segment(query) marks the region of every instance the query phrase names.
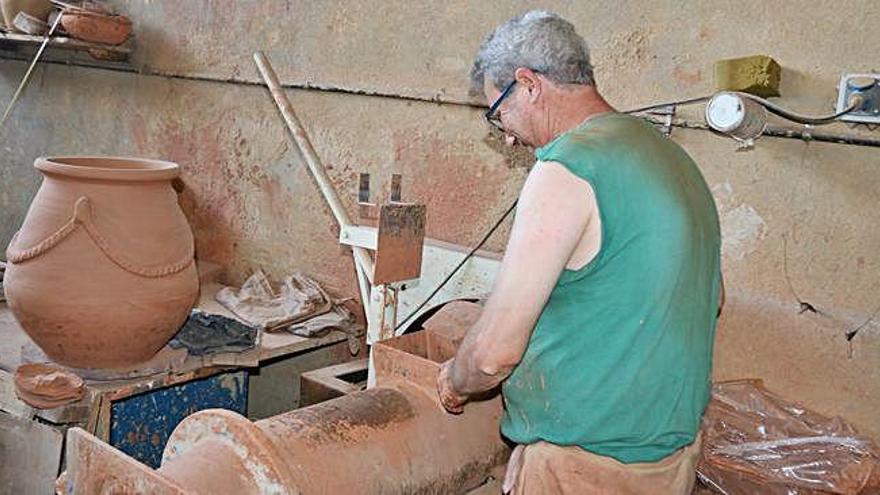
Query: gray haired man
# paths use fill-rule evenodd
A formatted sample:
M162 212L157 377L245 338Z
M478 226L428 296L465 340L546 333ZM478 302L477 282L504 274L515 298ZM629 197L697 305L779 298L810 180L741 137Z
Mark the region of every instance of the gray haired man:
M493 290L478 321L470 328L455 358L444 364L437 384L441 400L450 413L460 412L470 397L501 385L505 408L500 431L518 445L509 463L505 489L517 493L690 493L699 449L699 423L709 397L715 322L721 299L720 237L717 213L707 184L690 156L646 122L615 111L596 90L587 45L570 23L552 13L533 10L498 27L482 44L472 71L473 82L491 104L485 118L512 140L534 148L537 160L523 187L511 235Z

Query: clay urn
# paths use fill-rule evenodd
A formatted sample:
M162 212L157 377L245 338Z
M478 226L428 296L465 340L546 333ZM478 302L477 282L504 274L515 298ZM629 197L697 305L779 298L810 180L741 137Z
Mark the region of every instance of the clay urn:
M119 15L111 15L84 10L76 10L70 9L62 12L61 24L65 31L72 37L80 40L111 45L117 45L122 43L130 36L132 29L132 23L128 17Z
M9 244L4 284L9 307L21 326L46 355L58 363L75 368L124 368L146 361L162 348L184 322L198 294L198 280L194 259L194 244L191 230L180 208L170 181L179 175L178 164L154 160L107 157L61 157L36 159L35 166L44 177L22 225Z
M50 0L0 0L0 13L2 11L3 21L8 29L16 29L14 25L14 20L19 13L23 12L43 22L47 21L49 15L52 9L52 5Z

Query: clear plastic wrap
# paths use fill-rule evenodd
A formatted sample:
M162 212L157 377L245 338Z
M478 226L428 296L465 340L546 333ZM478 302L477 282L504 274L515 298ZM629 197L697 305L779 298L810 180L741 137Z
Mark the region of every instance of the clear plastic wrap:
M760 380L740 380L715 384L713 395L703 420L703 451L697 471L701 481L716 491L731 495L747 494L790 495L817 494L880 494L880 452L870 439L859 435L854 428L839 417L827 418L768 392Z

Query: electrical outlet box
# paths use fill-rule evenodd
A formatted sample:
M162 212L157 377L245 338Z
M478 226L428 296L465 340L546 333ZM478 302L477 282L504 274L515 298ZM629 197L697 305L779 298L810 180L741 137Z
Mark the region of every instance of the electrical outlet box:
M861 108L841 117L840 120L850 122L872 124L880 124L880 74L874 73L866 73L864 74L844 74L841 78L838 88L839 92L837 104L837 112L842 112L847 108L850 97L855 94L859 94L866 100Z

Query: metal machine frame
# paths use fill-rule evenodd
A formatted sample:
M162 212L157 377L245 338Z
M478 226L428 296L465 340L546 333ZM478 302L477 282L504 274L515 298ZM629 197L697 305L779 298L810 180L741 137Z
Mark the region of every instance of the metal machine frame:
M492 253L477 251L431 299L430 303L422 305L432 292L466 255L466 249L461 246L424 238L425 206L400 202L400 177L392 178L391 199L379 207L378 227L355 224L342 204L338 195L266 56L261 52L256 52L254 59L312 175L316 181L340 228L340 243L351 246L357 272L357 279L368 324L367 337L368 344L403 334L411 323L430 310L453 300L478 298L489 292L500 264L500 257ZM375 213L375 207L364 193L365 180L362 175L359 201L363 211Z

